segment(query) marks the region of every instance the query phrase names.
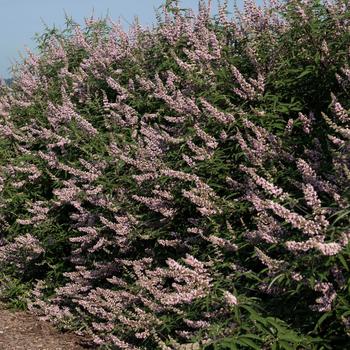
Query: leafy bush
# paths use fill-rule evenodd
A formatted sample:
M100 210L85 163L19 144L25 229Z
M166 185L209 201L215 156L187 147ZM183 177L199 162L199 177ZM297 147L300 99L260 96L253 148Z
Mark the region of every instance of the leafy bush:
M349 80L350 11L346 1L291 0L280 3L274 0L262 9L249 0L242 11L236 9L234 18L228 18L226 4L222 5L217 16L210 18L210 5L201 0L198 14L181 7L176 1L166 1L154 28L141 28L136 21L127 33L119 24L107 19L87 19L84 29L69 20L64 31L49 30L38 38L39 56L30 53L22 64L14 68L14 79L10 87L0 86L0 176L1 267L4 274L0 289L3 299L13 301L13 288L20 291L20 304L29 292L28 306L34 312L64 328L89 336L100 348L133 349L342 349L349 344L350 310L349 288L350 126L348 91Z

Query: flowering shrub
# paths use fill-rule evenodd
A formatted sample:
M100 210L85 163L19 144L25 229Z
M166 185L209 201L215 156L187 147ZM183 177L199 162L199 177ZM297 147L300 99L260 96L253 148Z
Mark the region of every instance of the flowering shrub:
M210 18L210 4L201 0L198 13L182 9L176 1L167 1L154 28L141 28L136 21L126 33L120 24L107 20L88 19L84 29L68 20L66 30L45 32L39 39L39 56L29 52L23 63L15 68L12 87L1 86L0 99L0 263L9 278L19 278L30 290L28 308L50 321L90 337L94 344L113 349L303 349L336 349L349 345L350 309L349 291L350 119L348 109L350 12L346 1L293 0L284 2L271 1L262 8L247 0L242 11L236 8L234 18L228 18L226 4L220 5L217 17Z

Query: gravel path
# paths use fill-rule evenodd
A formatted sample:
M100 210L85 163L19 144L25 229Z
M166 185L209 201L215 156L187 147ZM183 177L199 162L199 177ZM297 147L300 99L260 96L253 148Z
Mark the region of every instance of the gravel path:
M33 316L26 312L22 312L7 310L0 306L0 350L84 350L79 344L79 338L71 334L64 333L60 333L49 324L45 322L38 320Z

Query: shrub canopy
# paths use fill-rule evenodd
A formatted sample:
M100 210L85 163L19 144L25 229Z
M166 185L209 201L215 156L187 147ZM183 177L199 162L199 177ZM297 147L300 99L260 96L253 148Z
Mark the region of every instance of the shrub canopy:
M28 305L31 310L59 325L90 337L95 344L115 349L222 349L341 349L350 344L349 254L350 222L350 150L349 81L350 14L348 1L293 0L280 2L272 0L262 8L247 0L242 11L237 9L231 19L224 3L214 18L210 18L210 4L200 1L198 13L181 7L177 1L167 1L158 15L158 23L151 28L142 28L137 21L125 32L120 24L109 19L87 19L83 28L68 19L65 30L48 30L38 38L39 55L29 53L24 62L14 68L12 86L0 86L0 291L2 298L18 306Z

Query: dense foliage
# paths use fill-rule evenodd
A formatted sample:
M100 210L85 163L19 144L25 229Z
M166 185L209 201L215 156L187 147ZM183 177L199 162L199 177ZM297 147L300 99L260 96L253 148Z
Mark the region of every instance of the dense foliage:
M275 0L261 8L251 0L247 0L242 11L236 9L231 19L224 3L214 18L210 18L210 4L201 0L198 13L183 8L175 1L166 1L154 28L142 28L136 21L126 33L120 24L108 20L87 19L84 29L68 19L65 31L48 30L38 38L39 56L29 52L23 63L15 67L11 86L0 86L0 297L14 306L27 308L62 327L88 336L103 349L341 349L350 347L350 246L350 114L349 85L350 9L347 1L295 0L279 2Z

